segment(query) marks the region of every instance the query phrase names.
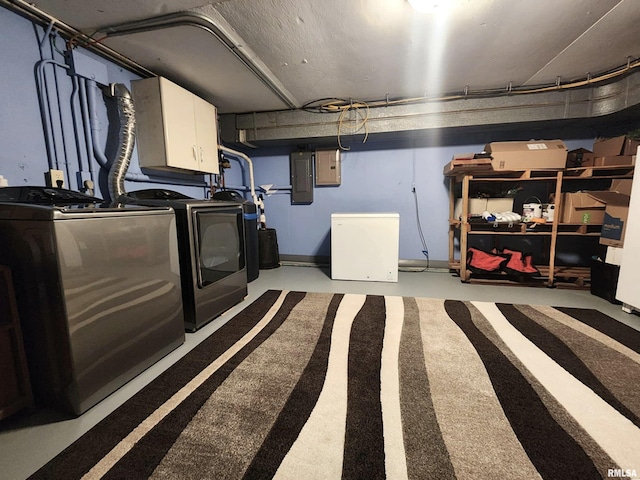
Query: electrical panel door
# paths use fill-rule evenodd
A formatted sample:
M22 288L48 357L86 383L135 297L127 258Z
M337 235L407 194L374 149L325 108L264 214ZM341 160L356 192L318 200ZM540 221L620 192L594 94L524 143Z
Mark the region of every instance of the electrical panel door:
M312 152L294 152L290 154L290 172L292 189L291 194L291 204L311 204L313 201L313 159Z
M341 176L340 153L339 149L334 149L330 150L316 150L315 155L315 184L318 186L339 186L341 183Z

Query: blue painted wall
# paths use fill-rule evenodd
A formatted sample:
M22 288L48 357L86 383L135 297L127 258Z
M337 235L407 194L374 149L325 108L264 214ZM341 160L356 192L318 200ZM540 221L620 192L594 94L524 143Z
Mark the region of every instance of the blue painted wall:
M400 257L404 259L425 259L418 229L418 212L431 261L445 261L448 257L448 188L441 171L454 154L482 151L484 143L497 139L475 135L467 141L463 139L431 141L421 139L399 142L368 142L364 145L353 145L352 150L342 152L342 185L338 187L317 187L314 192L314 202L309 205L291 205L289 192L285 190L265 196L267 226L277 230L280 253L285 255L326 256L330 255L330 215L335 212L399 212L401 220ZM36 86L35 67L43 58L63 62L64 41L59 37L51 44L45 39L43 51L38 48L43 35L43 27L35 27L27 20L0 6L0 27L4 45L0 52L0 63L3 67L0 92L0 172L11 185L44 185L44 173L50 169ZM73 81L63 68L47 65L44 69L51 108L50 117L60 170L69 171L67 186L78 189L76 174L81 170L87 175L90 160L93 171L99 172L100 167L95 160L87 158L85 138L82 129L75 131L72 112L80 112L80 102L73 90ZM289 185L289 149L272 149L262 148L245 152L254 160L256 184ZM167 175L140 171L135 150L129 172L151 174L154 180L161 180L167 187L198 198L206 196L206 188L183 185L186 182L204 182L203 176ZM89 52L84 53L107 66L109 83L122 83L128 86L137 76ZM226 185L248 185L248 170L244 162L231 159L231 168L225 171ZM108 143L109 123L105 102L100 94L97 111L99 129L97 133L105 152L109 151ZM585 132L564 140L569 149L580 147L591 148L594 132ZM541 137L530 131L510 132L509 139L559 138L563 136ZM126 182L127 191L161 186L153 182ZM100 173L98 196L106 197L106 172Z
M313 204L307 205L291 205L289 192L285 191L266 196L264 200L268 227L276 229L281 253L295 255L328 256L330 252L330 216L336 212L396 212L400 214L400 259L424 260L423 249L418 227L418 217L424 235L430 260L445 261L448 257L448 180L442 174L444 166L449 162L454 154L483 151L484 144L475 144L446 146L410 146L399 144L390 149L388 145L377 145L372 142L365 150L341 152L342 166L342 184L337 187L324 186L315 188ZM289 155L281 152L265 155L258 151L251 156L255 164L256 184L262 184L289 185ZM592 147L592 139L564 140L568 148Z

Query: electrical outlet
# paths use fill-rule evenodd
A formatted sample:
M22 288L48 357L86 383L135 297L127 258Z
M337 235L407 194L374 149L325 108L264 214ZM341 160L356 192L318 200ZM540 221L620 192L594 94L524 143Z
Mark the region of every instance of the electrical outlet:
M52 169L45 173L45 178L47 186L51 187L60 188L65 188L65 183L64 174L62 170Z

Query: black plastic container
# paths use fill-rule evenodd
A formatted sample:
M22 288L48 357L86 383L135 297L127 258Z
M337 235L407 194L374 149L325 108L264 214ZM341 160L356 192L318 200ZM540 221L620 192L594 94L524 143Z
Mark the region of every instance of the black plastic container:
M615 299L616 294L618 279L620 268L619 266L596 260L593 260L591 266L591 279L590 290L592 294L604 299L614 304L619 304L623 303Z
M274 229L268 228L264 229L258 230L259 246L259 265L260 269L269 269L278 268L280 265L279 253L276 230Z

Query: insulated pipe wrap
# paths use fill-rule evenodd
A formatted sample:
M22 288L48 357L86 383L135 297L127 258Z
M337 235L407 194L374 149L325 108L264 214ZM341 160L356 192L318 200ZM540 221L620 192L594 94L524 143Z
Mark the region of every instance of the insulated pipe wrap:
M126 175L132 155L135 142L135 113L133 100L130 91L122 84L111 84L111 94L117 101L119 121L118 146L118 152L110 167L108 178L108 183L109 195L112 202L117 202L119 197L126 193L124 185Z

